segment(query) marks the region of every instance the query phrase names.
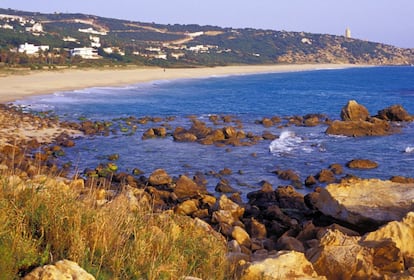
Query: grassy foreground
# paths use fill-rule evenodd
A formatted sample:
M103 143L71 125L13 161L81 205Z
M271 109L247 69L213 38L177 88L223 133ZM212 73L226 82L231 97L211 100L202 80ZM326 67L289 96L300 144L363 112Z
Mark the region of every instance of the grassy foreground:
M73 260L98 279L181 279L186 276L192 276L204 279L225 279L229 270L226 261L226 243L197 226L192 219L168 213L154 213L150 206L132 209L128 200L128 195L120 193L114 200L97 207L97 193L86 189L79 191L72 182L38 175L35 179L24 179L8 174L0 174L0 263L1 279L18 279L35 267L65 259Z

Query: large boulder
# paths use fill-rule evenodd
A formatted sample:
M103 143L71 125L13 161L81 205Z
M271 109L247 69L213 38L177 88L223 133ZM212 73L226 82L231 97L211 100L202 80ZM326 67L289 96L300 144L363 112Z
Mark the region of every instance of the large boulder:
M377 227L391 221L402 219L409 211L413 210L414 188L414 184L404 184L374 179L351 179L337 184L331 184L321 190L315 204L316 208L324 214L345 222L356 226L364 230Z
M77 280L94 280L95 278L90 274L81 268L77 263L67 260L62 260L52 265L46 265L42 267L38 267L24 277L23 280L54 280L58 279Z
M370 119L370 121L333 121L329 126L326 131L327 134L334 135L340 135L352 137L373 136L383 136L392 134L394 131L389 122L375 118Z
M351 100L342 108L340 116L343 121L367 121L370 116L370 115L366 107L357 103L355 100Z
M326 277L317 275L312 265L306 258L303 253L291 251L280 251L275 256L264 260L251 263L244 271L240 279L245 280L255 280L264 279L268 280L285 279L326 279Z
M312 263L317 273L325 276L330 279L400 279L401 273L404 269L404 261L401 252L394 241L388 239L369 242L361 242L361 237L357 236L349 236L338 230L334 230L328 229L320 239L319 246L309 249L306 254L308 258ZM389 278L384 275L393 275L397 277Z
M376 231L366 234L362 239L362 243L367 245L385 241L389 240L395 243L397 248L400 250L404 259L405 269L409 268L414 266L414 212L409 212L402 221L394 221L387 224Z
M382 110L378 111L378 118L389 121L413 121L414 118L400 105L393 105L391 106L386 108Z

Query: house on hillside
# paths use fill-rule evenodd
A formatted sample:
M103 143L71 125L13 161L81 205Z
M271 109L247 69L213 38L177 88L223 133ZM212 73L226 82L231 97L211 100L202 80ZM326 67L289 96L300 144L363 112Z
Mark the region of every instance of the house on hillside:
M31 44L26 42L25 44L21 44L18 49L18 52L22 53L26 53L28 55L35 55L39 53L41 51L45 51L49 50L49 46L47 45L35 46L37 45Z
M26 27L26 31L28 32L35 33L43 33L44 31L43 32L43 27L41 23L34 23L33 26L29 27Z
M70 51L72 57L73 56L79 56L83 58L84 59L99 59L103 57L99 56L96 49L89 47L84 47L82 48L75 48Z

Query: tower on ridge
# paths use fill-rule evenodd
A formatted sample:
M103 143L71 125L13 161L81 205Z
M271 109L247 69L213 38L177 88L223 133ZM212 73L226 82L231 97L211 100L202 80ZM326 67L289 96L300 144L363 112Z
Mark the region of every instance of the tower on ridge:
M349 27L347 27L345 31L345 37L347 38L351 38L351 31Z

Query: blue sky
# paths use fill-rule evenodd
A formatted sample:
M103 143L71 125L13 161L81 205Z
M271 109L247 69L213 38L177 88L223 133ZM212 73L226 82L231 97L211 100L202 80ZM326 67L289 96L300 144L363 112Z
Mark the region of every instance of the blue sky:
M67 1L51 0L0 0L0 7L39 12L77 12L122 19L169 24L179 23L186 24L215 25L223 27L241 28L246 27L293 31L302 31L316 33L325 33L339 35L343 35L346 27L350 27L353 37L366 40L390 44L400 47L414 48L414 0L258 0L254 1L248 0L124 0L107 1L103 0L71 0Z

